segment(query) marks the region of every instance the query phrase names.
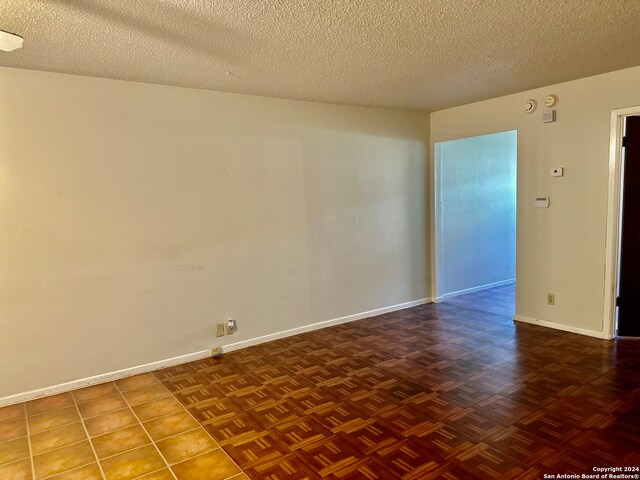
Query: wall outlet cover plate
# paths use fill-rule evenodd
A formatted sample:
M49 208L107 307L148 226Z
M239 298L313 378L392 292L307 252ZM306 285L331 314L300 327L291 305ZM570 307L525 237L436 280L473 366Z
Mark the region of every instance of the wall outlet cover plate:
M220 337L225 335L225 324L223 323L218 323L220 324L216 324L216 337Z

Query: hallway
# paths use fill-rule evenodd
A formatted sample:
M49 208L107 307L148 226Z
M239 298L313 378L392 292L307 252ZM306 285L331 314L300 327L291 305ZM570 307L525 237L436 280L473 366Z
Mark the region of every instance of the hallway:
M515 303L516 285L514 283L505 285L449 298L442 302L448 304L458 307L486 313L490 313L507 316L512 318L515 313Z

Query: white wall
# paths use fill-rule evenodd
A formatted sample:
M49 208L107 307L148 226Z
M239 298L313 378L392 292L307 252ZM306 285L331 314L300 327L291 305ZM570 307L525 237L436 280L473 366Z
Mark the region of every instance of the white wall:
M512 281L515 277L516 235L516 194L517 132L511 131L441 142L435 145L436 192L436 222L439 226L441 274L440 288L437 296L454 294L502 282Z
M603 331L605 249L610 121L611 109L640 105L640 66L619 71L432 113L431 118L431 141L435 142L516 129L518 133L517 293L516 312L519 316L541 320L592 333ZM557 123L542 124L542 113L547 110L542 104L534 114L523 113L522 106L527 98L535 98L541 105L546 95L554 93L559 96ZM534 209L534 199L538 196L550 196L550 209ZM565 177L556 180L548 175L551 166L565 166ZM556 306L547 306L546 292L556 293Z
M0 397L185 354L428 296L428 120L428 114L281 100L39 72L0 68ZM216 340L213 325L232 315L239 321L238 333Z

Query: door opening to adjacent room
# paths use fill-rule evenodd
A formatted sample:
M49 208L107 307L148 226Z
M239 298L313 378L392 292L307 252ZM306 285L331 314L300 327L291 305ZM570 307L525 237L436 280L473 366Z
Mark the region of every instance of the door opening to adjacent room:
M436 299L467 306L492 313L514 316L515 311L516 233L517 134L517 130L441 142L435 145L435 200Z
M640 337L640 300L635 291L640 283L640 230L640 115L631 115L619 117L619 130L616 134L615 142L617 150L614 165L618 181L617 192L618 211L616 229L619 237L616 242L618 252L615 264L616 270L614 289L616 293L613 301L615 310L611 319L613 324L613 334L623 337ZM605 334L607 329L605 324Z

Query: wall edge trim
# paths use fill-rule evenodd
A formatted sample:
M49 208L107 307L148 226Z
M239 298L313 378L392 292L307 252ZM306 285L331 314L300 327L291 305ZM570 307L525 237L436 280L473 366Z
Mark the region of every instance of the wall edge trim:
M454 297L487 289L506 285L511 284L516 282L516 278L512 278L503 280L482 285L452 292L450 293L445 293L440 297L438 297L438 301L443 300Z
M605 332L581 328L549 321L520 315L514 315L513 320L515 322L519 322L531 324L554 329L602 339L609 340Z
M211 350L203 350L188 354L169 358L162 360L148 363L101 374L29 391L0 398L0 407L7 406L78 389L120 379L139 374L151 372L159 369L199 360L211 356Z
M315 323L254 338L221 346L224 353L240 349L299 334L324 328L331 326L358 320L408 308L434 302L432 298L429 297L371 310Z
M29 391L11 395L0 398L0 407L16 404L85 387L116 380L139 374L151 372L159 369L178 365L210 357L212 352L208 349L149 363L118 370ZM357 320L433 302L431 298L427 298L411 301L354 314L278 332L271 334L221 346L225 353L274 340Z

